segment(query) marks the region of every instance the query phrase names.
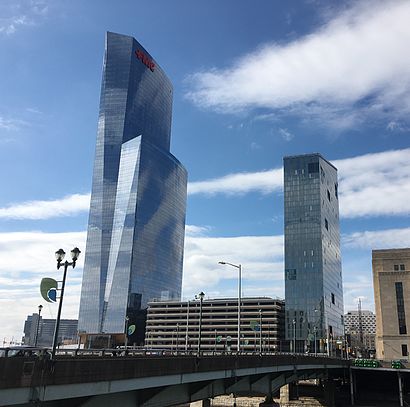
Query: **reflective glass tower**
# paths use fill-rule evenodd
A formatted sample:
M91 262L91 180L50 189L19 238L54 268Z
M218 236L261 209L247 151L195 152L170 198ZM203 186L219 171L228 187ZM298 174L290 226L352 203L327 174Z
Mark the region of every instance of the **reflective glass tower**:
M337 169L319 154L284 157L285 238L285 307L286 339L290 340L296 351L302 352L309 348L313 352L315 336L317 352L325 350L326 339L335 340L343 335L342 321L343 309L343 296L340 248L339 213Z
M185 168L169 151L172 107L172 86L165 74L148 52L132 37L107 32L104 62L91 200L84 270L79 313L79 331L90 333L124 333L126 316L131 319L153 299L180 299L181 290L186 201L187 174Z

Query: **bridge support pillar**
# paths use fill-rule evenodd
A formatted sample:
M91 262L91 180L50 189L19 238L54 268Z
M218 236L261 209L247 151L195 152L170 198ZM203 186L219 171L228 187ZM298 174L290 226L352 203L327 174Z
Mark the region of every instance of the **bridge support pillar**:
M325 399L326 406L333 407L335 406L335 384L333 380L334 379L327 379L323 381L324 400Z
M280 388L280 404L284 404L289 403L290 399L290 395L289 394L290 390L289 388L289 384L285 385Z
M397 372L398 379L399 397L399 402L400 407L403 407L403 390L402 377L400 372Z
M210 399L207 398L199 401L193 402L190 403L190 407L210 407L211 405Z
M280 404L284 404L289 403L290 400L298 400L299 396L298 391L298 387L297 382L295 383L290 383L285 385L280 388Z
M355 387L356 385L355 380L355 376L353 371L350 367L349 369L349 373L350 389L351 406L355 405Z

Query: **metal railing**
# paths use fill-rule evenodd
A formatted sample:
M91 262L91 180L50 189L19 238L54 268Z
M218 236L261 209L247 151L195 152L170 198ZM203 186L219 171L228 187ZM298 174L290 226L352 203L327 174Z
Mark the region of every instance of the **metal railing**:
M201 351L199 355L197 350L182 350L160 349L141 347L119 347L117 348L94 349L72 348L60 348L56 350L56 355L62 357L152 357L165 356L169 357L194 356L211 356L215 357L224 356L271 356L282 355L303 357L310 358L321 358L342 359L340 358L330 357L326 354L322 354L306 353L279 352L267 351L243 351L239 352L231 351L207 350ZM51 348L19 347L8 347L4 348L0 348L0 357L31 357L48 358L51 353Z

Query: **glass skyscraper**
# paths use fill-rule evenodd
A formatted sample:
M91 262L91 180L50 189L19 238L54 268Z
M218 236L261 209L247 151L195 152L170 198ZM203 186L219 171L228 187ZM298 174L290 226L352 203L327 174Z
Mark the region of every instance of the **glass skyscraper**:
M324 350L327 337L332 341L343 335L342 319L343 311L343 295L340 244L338 187L337 169L319 154L310 154L306 155L284 157L285 243L285 309L286 339L296 346L296 351L304 352L308 347L313 351L315 336L317 351Z
M186 201L187 171L170 152L170 140L172 105L172 85L161 68L146 50L132 37L107 32L106 40L95 158L84 270L81 295L78 327L80 332L95 333L124 333L126 316L130 324L141 309L146 308L147 302L156 299L179 300L181 292Z

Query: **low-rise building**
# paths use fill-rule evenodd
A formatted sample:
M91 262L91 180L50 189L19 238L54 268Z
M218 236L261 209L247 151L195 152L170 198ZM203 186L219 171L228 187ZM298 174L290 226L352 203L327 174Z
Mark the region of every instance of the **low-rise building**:
M37 334L37 346L42 346L51 347L52 345L56 320L54 319L44 319L36 313L28 316L24 325L24 330L23 345L32 346L36 343L36 336ZM59 344L75 342L77 341L77 332L78 320L72 319L60 319L58 340ZM38 334L37 333L37 326L38 328Z
M372 255L373 281L374 285L376 320L376 355L378 359L385 359L389 360L398 359L408 359L408 354L410 347L410 328L406 329L410 324L410 248L400 249L373 250Z
M183 301L167 301L149 302L148 307L146 328L145 347L159 349L197 351L200 343L201 351L236 351L238 334L238 298L227 298L225 299L204 299L201 306L201 300ZM242 298L241 303L240 327L241 339L241 351L274 351L279 351L285 348L284 335L284 300L261 297L259 298Z
M353 352L357 350L366 352L366 353L374 351L375 347L376 323L376 315L372 312L367 310L357 311L348 311L344 316L345 333L348 339L349 346Z

